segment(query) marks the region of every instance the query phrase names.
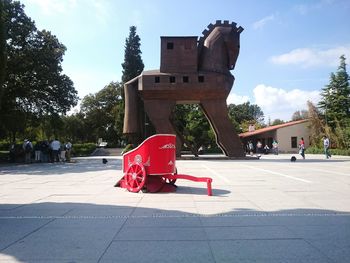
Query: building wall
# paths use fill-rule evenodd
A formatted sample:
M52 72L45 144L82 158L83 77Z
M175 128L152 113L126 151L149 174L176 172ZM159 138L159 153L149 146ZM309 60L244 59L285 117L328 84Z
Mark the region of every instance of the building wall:
M297 146L302 136L303 137L307 148L310 144L309 131L308 125L310 124L307 122L297 124L290 126L282 128L279 128L276 133L276 138L279 144L279 150L280 152L284 152L297 153L299 149L297 148L299 147L293 148L292 147L291 138L296 136Z

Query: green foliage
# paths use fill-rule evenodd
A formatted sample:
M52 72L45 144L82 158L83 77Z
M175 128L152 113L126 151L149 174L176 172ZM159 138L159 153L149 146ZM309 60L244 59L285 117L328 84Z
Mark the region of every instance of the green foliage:
M191 150L193 154L197 155L200 147L204 148L208 148L212 146L216 145L214 132L213 132L209 123L199 105L195 104L186 104L182 105L176 105L174 112L172 121L178 134L182 134L182 140L184 141L185 147Z
M350 156L350 149L342 149L337 148L333 149L330 149L330 151L331 155L335 155ZM320 147L316 147L312 146L313 147L308 147L306 150L306 154L324 154L324 149Z
M2 129L14 139L17 133L23 134L28 127L37 125L39 119L45 116L54 116L53 120L60 114L65 114L71 107L76 105L78 100L77 93L70 78L62 73L62 66L63 56L66 50L65 46L59 42L57 38L48 31L44 30L40 31L36 28L35 23L24 12L24 6L17 1L1 1L4 6L5 21L4 25L5 29L5 46L7 58L6 68L1 100L0 119L0 124Z
M131 26L128 38L127 37L125 45L124 62L122 63L123 73L122 78L122 82L125 83L130 80L139 75L140 75L144 68L144 65L141 56L142 53L140 49L141 44L140 43L140 38L136 33L136 28L135 26Z
M308 113L310 125L309 124L310 136L310 144L314 146L319 146L320 148L323 144L322 143L322 136L326 135L330 137L328 133L325 132L325 126L320 112L316 106L310 101L307 102L308 108Z
M128 152L133 149L134 149L134 146L131 144L127 144L125 148L122 150L122 154L124 154Z
M74 144L72 150L72 155L75 156L87 156L91 155L96 148L96 144L94 143L85 143L81 144Z
M321 96L322 98L318 105L322 113L314 106L309 104L309 114L311 122L311 136L312 140L311 143L316 146L322 144L320 143L322 135L327 135L330 139L333 146L339 149L349 149L350 145L350 95L349 76L346 70L345 56L343 54L340 58L340 64L336 73L331 73L329 85L328 83L322 91Z
M284 121L279 119L275 119L272 123L271 125L275 125L284 124L285 122Z
M5 72L7 58L6 60L6 46L5 27L5 19L4 4L4 0L0 0L0 111L1 109L1 105L3 90L3 85L5 77Z
M8 151L10 146L10 143L7 141L0 141L0 151Z
M349 76L346 70L345 56L343 54L340 58L340 64L336 73L331 73L330 78L329 84L325 86L322 90L321 96L322 98L318 105L323 110L325 118L326 124L330 126L332 129L336 129L336 122L345 119L350 118L350 95Z
M302 120L303 119L307 119L308 117L308 111L304 110L299 111L301 110L294 112L291 119L292 119L292 121Z
M111 83L95 94L90 94L84 97L82 101L80 115L76 115L70 118L77 121L81 126L85 126L84 133L85 131L86 140L91 141L96 141L100 138L114 144L120 144L123 135L121 128L116 126L121 124L118 122L117 115L118 111L120 111L123 104L121 94L123 86L117 82L111 82ZM69 130L74 130L74 126L70 126ZM82 117L82 123L81 123L78 116ZM67 120L67 124L69 124L68 119Z
M228 109L230 118L240 124L244 121L253 121L257 123L261 123L264 119L264 115L261 109L258 105L252 104L249 103L251 102L245 102L245 103L237 105L233 104L228 105Z

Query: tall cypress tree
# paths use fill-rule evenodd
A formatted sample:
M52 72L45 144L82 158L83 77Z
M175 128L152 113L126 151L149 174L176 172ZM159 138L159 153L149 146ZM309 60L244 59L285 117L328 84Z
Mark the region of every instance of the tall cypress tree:
M143 71L144 67L144 65L141 57L140 42L140 38L136 33L136 28L135 26L131 26L128 38L126 40L125 46L124 63L122 63L123 72L122 78L122 82L124 83L139 75Z
M340 58L340 64L336 73L331 73L330 78L329 84L325 86L322 90L321 95L322 99L319 103L319 107L324 111L325 116L326 124L334 128L335 128L336 123L345 119L350 118L350 95L349 76L346 70L346 65L345 61L346 59L343 54Z
M4 5L4 1L2 0L0 0L0 110L1 108L1 100L3 92L3 85L5 77L6 59L6 52L5 45L6 41L5 32L5 18Z

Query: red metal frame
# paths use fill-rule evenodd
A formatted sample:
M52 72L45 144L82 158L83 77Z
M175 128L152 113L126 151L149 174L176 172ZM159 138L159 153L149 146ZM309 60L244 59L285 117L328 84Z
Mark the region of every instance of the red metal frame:
M116 184L119 186L127 189L132 192L137 192L141 190L146 190L153 192L175 191L176 187L174 184L177 179L184 179L199 182L203 182L207 183L207 192L210 197L212 194L212 188L211 186L212 178L206 177L198 177L182 174L178 174L176 168L176 136L171 134L157 134L148 138L144 141L136 148L124 154L123 155L123 169L124 177Z

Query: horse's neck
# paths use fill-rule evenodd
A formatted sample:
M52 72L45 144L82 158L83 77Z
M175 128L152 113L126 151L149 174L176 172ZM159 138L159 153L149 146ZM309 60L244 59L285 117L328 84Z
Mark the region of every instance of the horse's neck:
M219 72L223 73L228 74L230 73L228 69L228 60L227 62L228 57L227 53L225 49L224 44L222 40L218 40L210 43L206 43L203 47L201 51L199 65L199 70L204 71Z

